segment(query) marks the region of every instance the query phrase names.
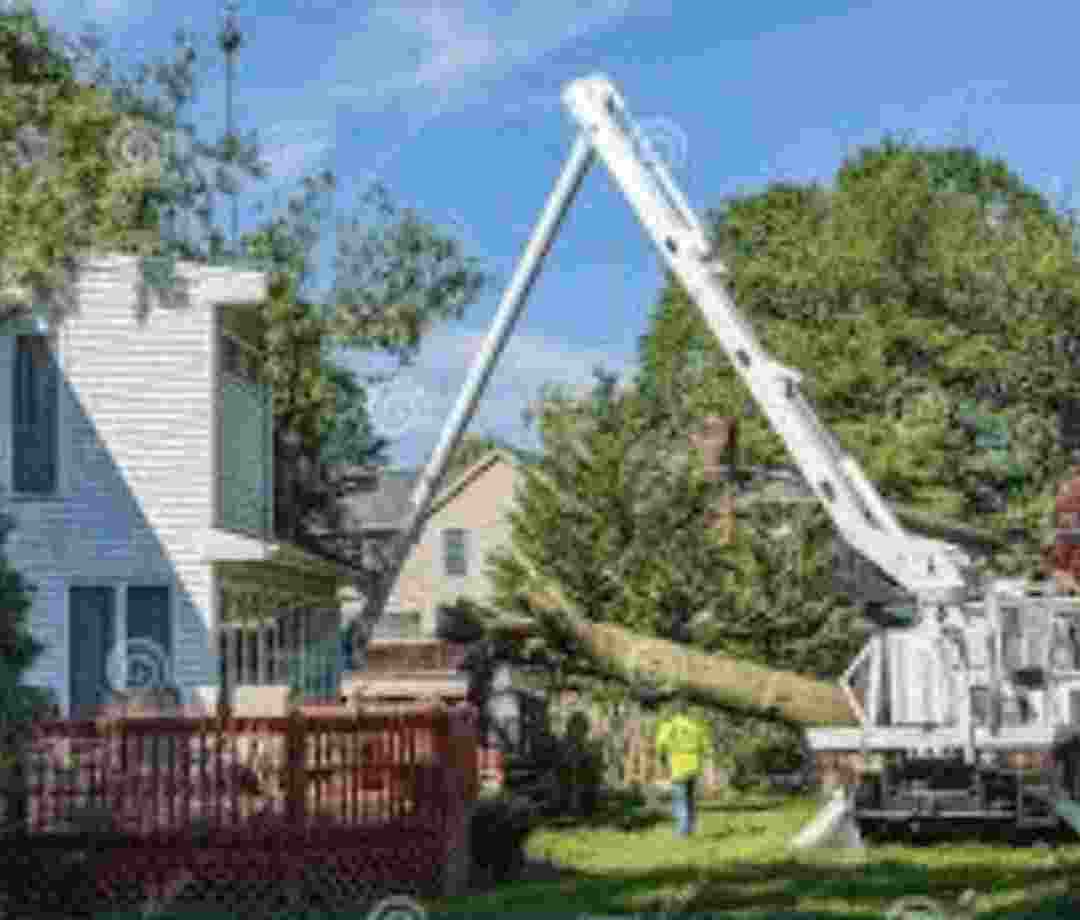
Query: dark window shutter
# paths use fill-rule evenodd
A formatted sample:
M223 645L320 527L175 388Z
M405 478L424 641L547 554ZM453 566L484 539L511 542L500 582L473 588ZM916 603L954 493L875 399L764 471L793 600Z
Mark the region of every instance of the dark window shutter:
M153 641L167 654L171 654L171 624L169 604L169 588L165 586L130 586L127 593L127 639L147 639Z
M127 641L139 640L139 647L128 646L128 687L134 689L158 689L172 684L171 663L171 624L168 586L130 586L127 591Z
M106 702L109 692L107 664L115 642L115 621L114 591L110 587L78 586L70 589L69 601L70 683L70 701L73 717L85 717L96 708Z
M52 494L57 488L57 406L58 372L46 338L42 336L17 336L13 388L13 440L14 492L35 494Z

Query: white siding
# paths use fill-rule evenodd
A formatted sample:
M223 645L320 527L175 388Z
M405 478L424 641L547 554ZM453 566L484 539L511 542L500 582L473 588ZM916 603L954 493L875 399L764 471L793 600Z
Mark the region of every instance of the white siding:
M220 270L201 272L188 307L154 308L144 322L135 317L135 260L124 258L105 261L82 277L78 309L59 334L61 494L52 500L5 502L18 522L7 547L14 565L30 579L42 585L32 611L34 634L50 645L31 676L35 683L49 684L66 695L66 632L64 594L70 580L124 580L169 584L173 591L175 679L184 688L213 680L210 638L213 618L211 571L202 557L198 537L212 522L212 303L227 298L227 274ZM0 492L10 490L10 399L0 399ZM7 392L11 378L12 338L0 337L0 392ZM252 273L243 273L235 285L247 301L262 296Z

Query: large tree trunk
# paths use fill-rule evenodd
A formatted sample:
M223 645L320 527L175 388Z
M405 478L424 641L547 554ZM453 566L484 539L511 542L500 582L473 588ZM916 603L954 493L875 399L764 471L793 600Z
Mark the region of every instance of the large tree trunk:
M595 623L560 610L559 620L596 662L631 685L643 683L681 694L702 703L783 721L800 726L825 725L854 725L858 722L840 686L791 672L775 670L724 654L703 652L674 642L642 635L610 623ZM533 630L531 620L503 618L492 628L495 633L526 635Z

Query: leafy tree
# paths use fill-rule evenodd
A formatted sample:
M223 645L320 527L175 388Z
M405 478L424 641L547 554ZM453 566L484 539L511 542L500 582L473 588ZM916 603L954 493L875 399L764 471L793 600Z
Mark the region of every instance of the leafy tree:
M0 290L22 289L34 292L35 310L47 301L55 318L71 308L69 289L81 257L94 252L119 252L141 256L140 311L148 310L151 291L165 298L173 294L172 258L204 262L224 257L224 237L214 226L215 197L234 189L237 172L256 177L266 176L254 137L226 136L214 143L205 142L184 115L195 95L198 58L189 33L178 29L173 59L140 65L134 77L119 75L103 52L103 39L91 32L72 40L49 29L30 5L24 9L0 15L0 200L3 206L6 246L0 261Z
M335 178L326 172L305 179L283 213L243 239L244 252L270 271L270 296L261 309L267 334L263 368L274 390L278 467L276 513L283 534L304 542L312 524L325 531L336 528L333 497L340 491L329 466L361 465L382 461L387 441L376 434L368 416L363 382L332 358L335 347L392 356L400 367L413 361L427 330L438 321L461 317L484 283L485 276L454 240L443 236L413 210L398 211L382 186L374 186L362 201L370 216L340 218L335 280L328 297L308 296L314 269L314 255Z
M31 10L0 15L0 211L5 244L0 261L0 289L23 288L33 290L61 286L70 275L74 253L97 246L126 249L134 245L147 224L139 206L155 177L124 166L117 149L133 126L113 104L108 91L77 81L71 61L58 50L55 39Z
M1055 437L1055 413L1077 391L1069 344L1076 340L1078 279L1072 216L1059 214L1000 162L968 149L926 149L888 139L843 163L832 188L784 183L729 201L713 215L718 250L728 265L733 296L771 352L783 363L808 373L807 391L826 423L861 462L889 500L973 523L1000 534L1013 529L1026 535L1020 546L999 552L991 563L1000 572L1019 572L1031 567L1066 458ZM666 410L693 419L705 413L742 414L750 396L681 287L670 279L642 344L641 392ZM785 449L764 418L754 413L740 427L742 456L747 465L785 463Z

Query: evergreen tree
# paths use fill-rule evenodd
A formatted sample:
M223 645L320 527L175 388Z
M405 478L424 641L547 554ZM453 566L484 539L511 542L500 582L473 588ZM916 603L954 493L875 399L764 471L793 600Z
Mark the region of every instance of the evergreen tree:
M11 518L3 514L0 518L0 768L10 767L18 745L30 720L45 710L48 695L36 688L28 687L23 684L26 673L44 650L44 646L31 635L27 618L34 589L11 565L3 548L13 525Z

